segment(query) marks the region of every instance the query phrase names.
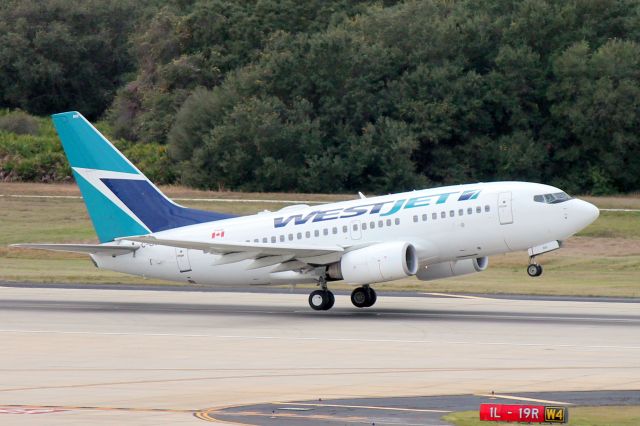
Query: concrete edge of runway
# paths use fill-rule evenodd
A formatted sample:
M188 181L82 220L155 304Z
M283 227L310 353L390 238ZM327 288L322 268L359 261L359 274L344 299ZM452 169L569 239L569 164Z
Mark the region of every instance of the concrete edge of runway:
M249 286L237 287L192 285L194 284L128 284L110 283L98 284L54 283L0 281L0 287L46 289L79 289L112 290L166 291L195 292L257 293L290 294L308 294L310 290L306 288L296 288L280 286ZM436 293L421 291L377 291L379 295L394 297L419 297L442 298L469 297L509 300L567 301L578 302L636 303L640 303L640 297L596 296L569 296L513 294L509 293ZM331 290L338 295L350 295L349 290Z
M154 409L144 409L132 407L76 406L36 405L0 405L0 410L13 411L17 413L40 412L53 413L59 411L112 411L173 412L191 415L200 420L221 424L249 425L258 424L268 426L294 422L306 426L324 425L330 423L349 423L379 425L445 425L443 417L451 413L465 411L477 411L481 403L523 404L567 407L569 419L573 407L592 406L640 406L640 390L599 390L597 391L558 391L546 392L467 394L433 396L327 399L296 401L279 401L275 402L188 410Z
M304 401L279 402L228 407L220 409L202 410L193 414L201 420L231 422L238 424L280 425L285 421L291 421L308 426L324 424L328 422L361 423L376 425L392 424L415 425L437 425L446 424L440 419L450 413L465 411L477 411L481 403L526 404L552 406L566 406L571 419L571 408L582 406L640 406L640 392L636 390L631 391L607 390L603 391L592 391L538 392L511 394L500 393L432 396L416 397L360 398Z

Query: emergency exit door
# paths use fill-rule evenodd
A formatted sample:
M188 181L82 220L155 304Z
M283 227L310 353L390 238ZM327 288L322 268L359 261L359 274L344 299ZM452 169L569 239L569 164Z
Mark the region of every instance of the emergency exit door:
M512 200L512 192L503 192L499 193L498 202L498 212L500 224L504 225L513 223Z
M187 249L180 248L176 248L176 258L178 266L180 272L187 272L191 271L191 268Z

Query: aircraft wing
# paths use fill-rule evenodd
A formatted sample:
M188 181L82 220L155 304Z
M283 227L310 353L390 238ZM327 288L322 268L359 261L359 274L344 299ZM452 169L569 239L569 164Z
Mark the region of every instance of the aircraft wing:
M33 244L11 244L10 247L33 249L38 249L54 251L75 252L79 253L100 254L105 254L115 256L127 254L137 250L138 247L128 246L105 245L93 244Z
M239 242L205 242L186 240L164 239L158 238L151 236L136 236L132 237L122 237L117 240L134 241L149 244L170 246L189 249L201 250L208 253L215 253L225 255L229 255L235 253L247 253L246 258L258 258L268 256L290 256L290 258L310 258L333 254L340 254L344 252L344 248L336 245L329 246L282 244L251 243Z

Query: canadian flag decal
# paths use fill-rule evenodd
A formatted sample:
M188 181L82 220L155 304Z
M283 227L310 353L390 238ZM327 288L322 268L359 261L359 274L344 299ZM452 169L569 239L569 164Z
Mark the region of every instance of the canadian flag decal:
M218 238L223 238L224 236L224 230L222 229L218 229L220 230L214 230L211 235L212 240L213 239Z

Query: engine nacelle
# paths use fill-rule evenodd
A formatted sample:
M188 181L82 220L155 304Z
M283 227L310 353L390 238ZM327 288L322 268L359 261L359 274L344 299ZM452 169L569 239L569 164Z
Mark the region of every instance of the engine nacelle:
M368 284L395 280L413 275L418 271L418 260L415 248L412 244L405 242L389 242L374 245L349 252L343 255L340 262L330 265L327 271L328 276L333 279L344 279L347 283L358 284Z
M469 274L483 271L487 269L489 262L488 257L479 257L481 258L467 259L438 263L433 265L429 265L426 269L421 269L416 275L418 279L425 281L440 279Z

